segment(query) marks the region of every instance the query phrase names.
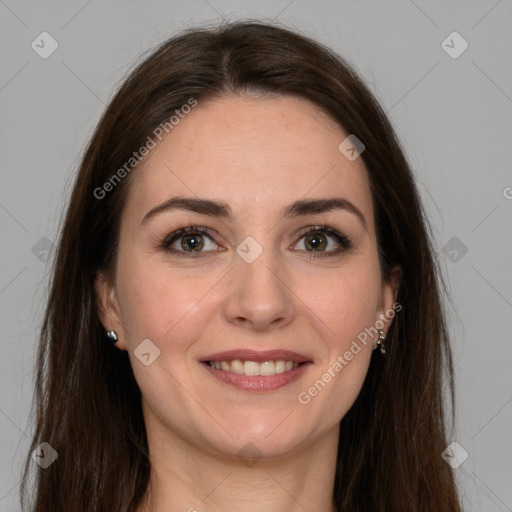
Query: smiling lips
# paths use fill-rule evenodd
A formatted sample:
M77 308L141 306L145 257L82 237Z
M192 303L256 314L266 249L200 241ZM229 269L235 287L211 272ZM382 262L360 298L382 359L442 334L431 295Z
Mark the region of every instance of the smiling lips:
M282 360L258 362L252 361L243 361L236 359L238 360L226 361L210 361L208 364L213 368L223 371L233 372L239 374L243 374L247 376L268 376L283 373L299 366L299 363Z
M295 380L312 361L299 353L283 350L261 351L243 350L234 350L211 355L201 359L201 361L214 377L226 383L233 385L239 389L255 391L271 391L283 386Z

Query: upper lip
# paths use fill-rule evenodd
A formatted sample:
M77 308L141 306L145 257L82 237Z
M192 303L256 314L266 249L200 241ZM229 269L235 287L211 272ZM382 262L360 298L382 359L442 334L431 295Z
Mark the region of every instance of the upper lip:
M260 362L282 360L300 363L312 361L309 358L296 352L280 349L276 350L260 351L236 349L213 354L200 359L201 362L215 361L219 362L226 361L238 360Z

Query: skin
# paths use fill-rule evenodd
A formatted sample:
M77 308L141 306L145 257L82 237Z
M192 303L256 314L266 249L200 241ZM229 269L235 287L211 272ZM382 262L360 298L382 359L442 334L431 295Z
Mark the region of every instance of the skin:
M96 281L100 317L105 328L117 331L119 350L128 350L135 377L141 389L152 468L150 487L141 510L225 511L227 502L231 511L331 511L339 424L361 390L377 338L372 339L307 405L300 404L296 396L318 380L365 328L372 327L381 315L392 308L398 284L397 268L390 283L384 282L380 271L368 174L360 157L350 162L337 148L348 134L310 103L292 96L267 99L250 96L232 96L196 106L151 153L132 183L122 217L118 257L113 282L100 273ZM259 350L284 349L300 352L314 362L297 381L272 392L245 392L215 379L197 360L212 353L239 348ZM234 211L232 220L181 210L166 211L141 222L147 212L174 196L197 197L226 201ZM203 252L196 258L179 257L158 246L172 231L191 224L209 228L215 237L202 236ZM352 212L340 210L284 219L282 209L299 199L335 197L347 199L361 211L367 226ZM352 247L336 253L342 246L328 233L323 232L324 250L333 256L308 258L314 250L298 230L325 223L352 239ZM152 364L144 366L133 352L144 339L149 339L162 351ZM235 252L238 245L250 235L264 250L254 262L248 263ZM257 462L250 467L236 455L250 442L257 450ZM186 254L179 237L171 246Z

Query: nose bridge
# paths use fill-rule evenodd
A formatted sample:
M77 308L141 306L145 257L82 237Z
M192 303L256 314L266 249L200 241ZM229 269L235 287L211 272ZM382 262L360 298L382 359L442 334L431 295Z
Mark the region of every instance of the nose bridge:
M268 294L265 300L269 300L274 296L282 294L282 281L277 278L277 274L284 271L278 260L279 256L276 253L271 241L271 236L268 234L264 236L259 235L260 243L254 237L250 236L246 237L236 248L237 257L235 259L235 272L241 284L244 284L243 289L251 292L251 296L261 295L262 300Z
M293 313L293 299L291 291L287 285L284 267L271 241L271 236L268 232L266 235L257 235L260 241L249 235L237 246L232 277L227 312L231 319L239 321L244 319L256 328L264 329L273 322L284 323L290 320Z

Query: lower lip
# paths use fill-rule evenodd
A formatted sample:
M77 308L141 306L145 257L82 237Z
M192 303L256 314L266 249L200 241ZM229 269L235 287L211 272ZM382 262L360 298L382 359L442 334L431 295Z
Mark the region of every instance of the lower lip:
M229 371L220 370L213 368L207 363L201 363L210 373L214 377L223 382L245 391L256 391L260 392L267 391L272 391L287 385L298 379L312 363L306 362L291 370L269 376L248 376Z

